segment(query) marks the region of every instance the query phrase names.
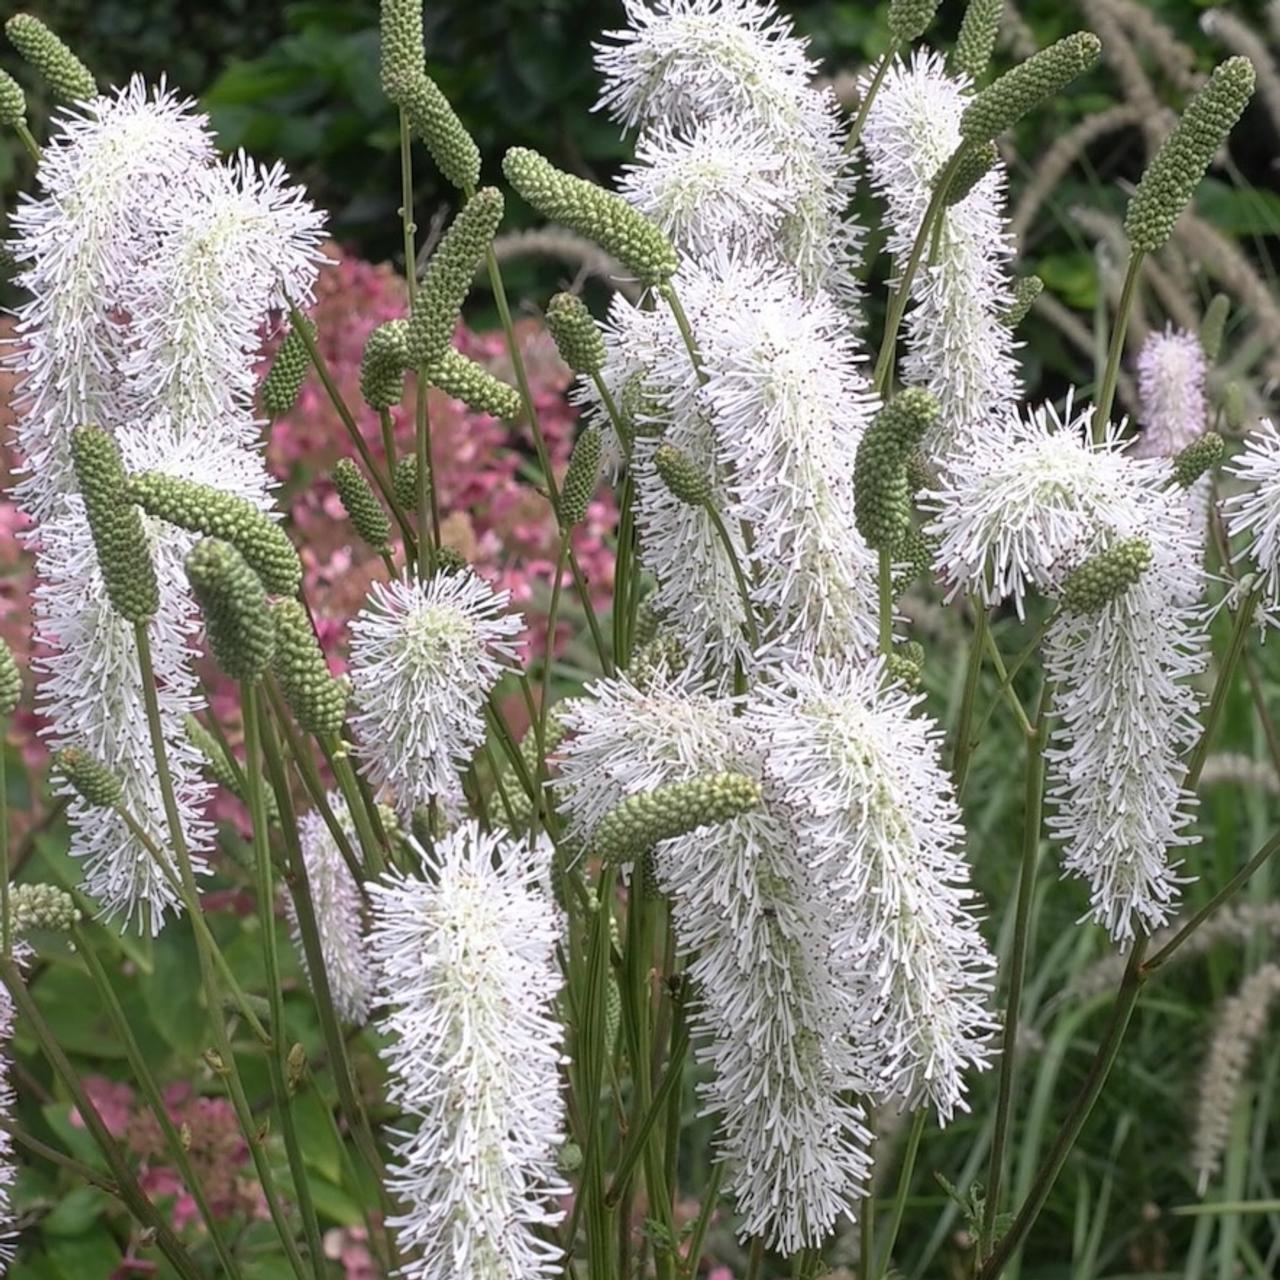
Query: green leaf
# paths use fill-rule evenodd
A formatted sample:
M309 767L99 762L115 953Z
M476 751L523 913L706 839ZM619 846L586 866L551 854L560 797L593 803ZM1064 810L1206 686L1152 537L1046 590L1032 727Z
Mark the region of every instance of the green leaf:
M1205 178L1198 190L1196 201L1198 213L1228 235L1266 237L1280 235L1280 194L1261 187L1234 187L1213 178Z
M208 1019L200 997L199 963L189 921L182 920L173 922L155 941L155 976L141 983L143 998L156 1028L174 1050L186 1057L195 1057L208 1041Z
M47 1252L55 1274L68 1280L84 1280L88 1277L105 1277L112 1274L121 1257L119 1245L105 1228L99 1227L90 1234L73 1239L59 1239L48 1242Z
M41 1221L41 1230L44 1235L56 1237L74 1237L83 1235L100 1215L107 1201L106 1195L96 1187L86 1186L69 1191L60 1201Z

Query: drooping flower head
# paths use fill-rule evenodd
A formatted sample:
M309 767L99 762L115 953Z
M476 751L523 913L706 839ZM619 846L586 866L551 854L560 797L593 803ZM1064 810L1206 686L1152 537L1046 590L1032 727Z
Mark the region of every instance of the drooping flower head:
M1138 384L1142 433L1134 449L1136 456L1174 456L1204 434L1208 426L1205 386L1206 358L1199 337L1187 331L1170 327L1162 331L1152 331L1144 341L1138 360Z
M364 767L375 785L390 787L397 807L406 817L417 807L455 793L457 772L484 738L483 706L490 691L516 655L512 642L523 626L518 615L506 612L507 596L466 570L453 574L441 571L425 582L406 578L374 585L365 607L351 623L351 673L356 714L353 720L359 738Z
M553 1004L563 982L555 958L561 922L548 886L549 844L535 846L487 835L470 821L434 843L427 881L394 872L371 888L374 904L370 946L377 972L380 1030L388 1037L389 1101L403 1114L387 1184L404 1208L389 1220L404 1253L417 1255L402 1271L411 1280L460 1275L480 1280L527 1280L560 1274L560 1249L539 1232L564 1216L552 1198L567 1192L556 1172L555 1153L564 1136L564 1109L559 1073L562 1034Z

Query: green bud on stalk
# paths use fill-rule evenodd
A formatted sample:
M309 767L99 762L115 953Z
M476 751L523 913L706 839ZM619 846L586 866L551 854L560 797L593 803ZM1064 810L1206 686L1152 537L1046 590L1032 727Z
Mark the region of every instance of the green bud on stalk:
M80 102L94 98L98 93L96 81L87 67L56 34L37 18L28 14L16 14L8 19L5 28L9 41L21 56L44 77L58 101L66 103Z
M1062 609L1074 614L1092 614L1098 612L1133 586L1152 562L1151 544L1141 536L1123 539L1092 556L1065 578L1061 595Z
M1190 488L1206 473L1218 465L1224 456L1225 443L1221 435L1210 430L1187 446L1174 457L1173 464L1174 479L1182 488Z
M78 748L66 748L56 753L53 759L53 767L89 805L101 808L112 808L120 802L123 792L121 781L99 760Z
M576 295L562 292L553 296L546 310L546 322L562 359L576 373L586 375L599 374L604 364L606 354L603 336L598 325L581 298Z
M262 401L264 409L273 419L289 413L296 405L303 381L310 366L310 355L302 334L295 328L291 328L280 344L262 387ZM315 331L313 322L303 317L313 336Z
M562 518L566 528L571 528L583 520L598 486L602 451L602 435L598 428L589 425L580 435L573 448L560 492Z
M375 410L388 409L401 402L404 392L405 373L409 362L407 343L408 322L402 318L382 323L372 331L366 342L361 361L360 376L361 394L368 405Z
M516 389L496 378L479 364L450 346L425 372L429 382L450 396L467 404L472 410L508 421L516 419L521 411L521 399Z
M7 641L0 637L0 716L10 716L20 701L22 689L22 679L20 670L12 650Z
M220 669L233 679L250 682L262 677L271 662L275 643L275 632L262 581L232 543L207 537L195 546L186 558L185 567L193 593L203 613L210 648Z
M432 78L423 69L397 80L390 95L403 109L413 134L425 144L442 176L453 186L464 193L472 192L479 182L481 159L478 147L449 102Z
M335 466L332 479L340 501L352 525L360 537L375 550L384 551L389 547L391 528L390 520L361 471L350 458L342 458Z
M690 506L705 506L711 501L712 491L710 478L681 449L671 445L660 445L654 454L654 464L666 486L677 499Z
M6 72L0 70L0 125L12 127L24 122L26 117L26 104L25 93L16 80Z
M1003 323L1009 330L1014 330L1020 325L1043 290L1044 286L1043 281L1037 274L1017 279L1014 283L1012 292L1013 296L1011 304L1001 317Z
M1199 335L1202 347L1208 360L1212 363L1217 361L1220 355L1225 334L1226 323L1230 312L1230 301L1226 294L1218 293L1213 297L1202 318Z
M988 69L997 38L1004 0L969 0L950 60L952 72L966 76L976 84Z
M20 934L37 929L66 933L81 921L82 915L70 894L49 883L26 883L9 885L9 911L11 927Z
M336 735L343 725L348 697L346 684L332 675L303 605L296 598L276 602L271 608L275 642L271 663L285 701L302 729L317 736Z

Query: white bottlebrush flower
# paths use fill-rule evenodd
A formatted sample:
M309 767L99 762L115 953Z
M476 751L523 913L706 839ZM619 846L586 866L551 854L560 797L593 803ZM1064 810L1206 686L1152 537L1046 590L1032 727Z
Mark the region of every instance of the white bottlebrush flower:
M351 675L356 713L353 719L366 772L377 786L389 786L399 813L407 817L415 808L456 792L456 773L485 738L483 708L488 695L516 655L512 641L521 629L520 615L506 612L508 593L498 592L468 569L454 574L438 573L426 582L404 579L374 585L364 608L351 623Z
M388 1221L409 1261L401 1273L412 1280L466 1277L470 1280L529 1280L561 1273L561 1250L538 1233L562 1220L553 1198L568 1193L555 1169L556 1148L563 1142L564 1109L559 1072L562 1034L554 1007L562 982L555 955L562 924L547 885L550 847L543 841L536 848L483 833L470 822L435 843L426 882L394 872L372 887L374 919L369 941L378 979L379 1028L389 1039L383 1053L390 1075L388 1101L402 1112L406 1129L396 1134L388 1187L405 1207Z
M653 854L660 883L671 900L677 939L698 998L693 1023L698 1057L713 1073L702 1089L706 1107L719 1121L718 1150L725 1160L742 1236L761 1234L769 1246L785 1254L823 1241L840 1214L853 1213L869 1175L868 1134L855 1096L868 1090L867 1059L854 1037L861 986L835 947L833 906L812 870L809 853L788 825L786 812L768 807L658 845ZM734 716L734 704L670 681L642 692L624 679L599 681L564 714L569 734L561 764L562 801L577 831L587 839L602 816L628 796L707 773L734 770L760 777L761 752L744 717Z
M861 1039L874 1058L879 1093L913 1106L928 1096L944 1123L965 1106L965 1072L989 1065L994 1022L987 1006L994 988L995 961L980 932L976 897L963 851L964 832L952 782L940 762L940 732L929 718L913 713L921 700L894 686L883 688L881 664L826 663L809 670L787 670L782 683L764 688L750 719L768 745L765 774L789 814L817 877L827 885L836 926L836 946L844 963L864 977L867 1005Z
M1005 212L1006 175L999 162L963 200L947 209L935 256L920 267L912 286L912 307L905 320L905 355L899 364L904 382L927 387L939 399L941 413L925 447L944 458L951 448L967 449L967 439L993 412L1016 401L1019 388L1013 338L1000 313L1011 304L1009 265L1013 250ZM907 64L895 61L886 75L866 120L862 141L869 158L872 186L886 203L887 248L899 269L905 264L931 196L934 180L960 144L960 118L971 94L966 80L947 75L940 54L918 50Z
M95 423L110 428L129 418L130 389L120 376L120 363L132 337L122 299L156 251L160 226L180 187L213 161L213 140L204 117L194 113L194 104L136 78L124 89L57 115L35 176L39 195L22 199L11 215L13 237L6 245L18 263L14 282L29 296L17 309L18 348L10 360L20 379L14 405L20 413L18 440L25 478L16 492L24 508L38 521L70 486L69 432L78 424Z
M1263 419L1257 428L1247 436L1243 449L1228 465L1228 470L1246 486L1243 492L1231 495L1223 505L1229 537L1245 542L1244 554L1262 575L1268 605L1273 612L1280 603L1280 431L1271 419Z
M1174 456L1204 434L1208 426L1205 388L1206 358L1199 338L1191 332L1170 327L1163 331L1152 331L1145 340L1138 358L1138 384L1142 433L1134 447L1136 456Z
M662 140L670 130L686 137L709 125L731 155L761 142L778 158L777 183L786 194L785 214L767 248L770 257L795 268L807 293L824 290L846 304L856 303L860 287L854 273L862 233L846 218L854 194L850 161L844 153L839 111L831 90L819 91L810 83L818 68L807 57L806 42L794 36L790 21L761 0L669 0L655 5L629 0L624 7L629 27L606 34L606 43L598 45L597 65L604 82L600 105L625 126L641 128L640 150L665 144L643 141L646 134ZM717 202L717 191L709 190L701 225L738 224L742 192Z
M347 1023L360 1025L367 1020L373 985L372 963L364 937L361 897L357 883L322 815L313 809L300 816L298 830L328 982L335 1011ZM359 848L355 830L341 793L330 792L326 801L353 849ZM285 899L294 945L305 971L308 967L301 939L294 896L291 892Z

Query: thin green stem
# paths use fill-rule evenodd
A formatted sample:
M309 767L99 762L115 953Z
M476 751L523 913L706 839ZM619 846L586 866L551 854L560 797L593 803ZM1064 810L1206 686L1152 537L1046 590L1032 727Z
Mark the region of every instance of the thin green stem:
M729 560L743 609L743 628L753 649L759 649L761 640L749 586L742 566L722 517L709 501L704 508L723 547Z
M388 475L392 478L394 489L394 480L397 457L397 451L394 433L394 426L389 409L382 407L379 411L380 430L384 452L384 457Z
M1051 696L1047 686L1042 687L1035 731L1027 738L1027 752L1022 849L1009 976L1009 987L1003 1026L998 1092L979 1251L992 1240L998 1210L1011 1117L1017 1041L1032 926L1032 911L1040 844L1045 771L1044 751L1048 736Z
M539 766L539 782L545 770L546 758L546 728L550 702L550 684L556 638L562 579L565 572L568 544L562 539L556 561L546 627L540 691L535 724Z
M10 863L6 760L7 750L7 717L0 717L0 933L3 958L8 959L12 954L12 927L9 898L10 888Z
M386 868L383 843L374 828L368 804L360 788L345 745L341 740L331 737L317 738L354 825L371 874L375 876L381 875Z
M1104 439L1110 420L1123 355L1128 323L1141 273L1145 252L1139 249L1132 249L1130 255L1114 319L1105 369L1099 387L1092 427L1094 443L1099 443Z
M274 1046L268 1052L269 1075L282 1130L289 1167L310 1255L311 1268L316 1280L325 1280L324 1251L310 1185L293 1114L287 1080L289 1044L286 1029L283 992L276 938L276 901L262 773L261 720L256 682L246 681L240 685L245 737L245 770L251 823L264 963L271 1013ZM287 821L293 815L281 815Z
M1215 734L1225 706L1235 668L1243 653L1254 611L1262 593L1260 588L1255 588L1245 597L1236 613L1227 650L1206 711L1201 735L1189 763L1182 787L1192 792L1197 788Z
M42 157L41 149L24 120L20 120L14 123L14 129L23 145L34 162L38 165Z
M861 1197L859 1220L859 1277L871 1277L875 1252L875 1211L876 1205L874 1194L869 1190Z
M420 545L426 552L418 561L419 576L424 579L435 572L440 546L440 514L435 472L432 468L433 463L428 399L429 385L426 368L417 370L415 408L416 500L416 520Z
M0 1119L0 1129L9 1134L20 1146L43 1159L65 1170L89 1185L96 1187L120 1201L127 1211L128 1206L120 1190L113 1181L99 1171L67 1154L41 1142L11 1121Z
M962 792L966 781L974 747L972 728L977 689L984 655L989 624L987 610L976 600L970 600L976 617L974 633L971 637L960 714L955 736L952 768L957 794Z
M718 1204L720 1187L725 1171L725 1164L717 1163L714 1167L703 1191L699 1213L690 1236L688 1248L686 1252L686 1264L683 1269L685 1276L691 1278L697 1274L700 1259L708 1230Z
M405 277L410 308L416 299L417 277L416 226L414 219L414 198L412 168L412 137L406 112L402 107L399 111L399 144L402 192L402 203L400 211L405 259Z
M928 1110L922 1106L914 1114L904 1154L897 1187L890 1213L889 1226L884 1239L876 1272L876 1280L883 1280L888 1276L894 1250L904 1214L922 1135L928 1116Z
M897 54L899 45L895 42L880 60L852 122L843 147L844 154L851 154L857 146L871 107L878 93L887 72Z
M1031 735L1033 730L1024 708L1012 687L1011 678L1008 673L994 636L989 627L985 630L984 641L993 665L1000 680L1000 691L1024 735Z
M757 1235L752 1237L749 1250L748 1265L745 1280L760 1280L764 1251L763 1238Z
M882 654L887 657L891 653L893 646L893 612L892 567L891 552L883 547L878 554L878 572L877 576L878 592L879 647Z
M241 1277L240 1267L205 1194L202 1182L193 1169L184 1144L170 1116L158 1084L136 1039L106 971L91 941L80 926L73 926L72 932L79 953L89 971L133 1073L158 1124L165 1142L187 1189L192 1196L209 1233L212 1244L228 1277Z

